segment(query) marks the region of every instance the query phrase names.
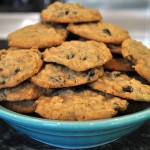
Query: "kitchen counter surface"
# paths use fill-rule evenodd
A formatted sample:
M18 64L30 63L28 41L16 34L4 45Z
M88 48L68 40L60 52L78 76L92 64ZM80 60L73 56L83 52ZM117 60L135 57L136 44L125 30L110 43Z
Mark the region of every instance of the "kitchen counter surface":
M0 118L0 150L61 150L61 148L59 148L47 145L34 140L23 134L15 130L8 125L2 120ZM107 144L106 145L93 148L89 148L92 150L118 150L116 149L125 150L150 150L150 121L148 121L137 130L122 138L114 142Z

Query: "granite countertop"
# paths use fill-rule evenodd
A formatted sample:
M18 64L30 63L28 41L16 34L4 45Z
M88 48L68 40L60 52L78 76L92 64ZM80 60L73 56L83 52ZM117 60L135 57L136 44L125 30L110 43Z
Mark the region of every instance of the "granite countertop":
M53 149L54 150L58 150L62 148L59 148L47 145L34 140L27 136L15 130L8 125L2 120L0 118L0 150L49 150ZM133 132L126 136L125 136L118 140L114 142L107 144L106 145L93 148L89 148L92 150L119 150L117 149L124 150L150 150L150 121L148 121L137 130Z

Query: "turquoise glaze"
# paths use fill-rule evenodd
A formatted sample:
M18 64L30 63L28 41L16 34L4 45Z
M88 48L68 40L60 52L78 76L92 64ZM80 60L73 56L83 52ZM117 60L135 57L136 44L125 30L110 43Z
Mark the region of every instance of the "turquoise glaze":
M105 144L113 141L116 140L121 137L130 133L138 128L146 121L150 119L150 108L129 115L125 115L120 117L116 117L109 119L98 120L88 121L65 121L49 120L40 118L32 117L14 112L4 108L4 107L0 106L0 118L4 119L8 124L17 130L27 135L32 138L47 144L63 148L77 149L78 148L88 148L97 146Z

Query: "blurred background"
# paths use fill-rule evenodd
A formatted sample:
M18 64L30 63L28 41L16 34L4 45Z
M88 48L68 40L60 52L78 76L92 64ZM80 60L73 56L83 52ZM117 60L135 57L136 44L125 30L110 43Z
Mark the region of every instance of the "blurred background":
M81 0L59 0L62 2L80 3L86 7L91 7L91 8L99 10L101 12L104 21L113 23L122 27L129 31L130 34L132 38L142 41L143 43L149 47L150 47L150 0ZM0 0L0 49L5 48L7 48L7 35L17 29L21 28L30 24L33 24L40 21L40 18L39 13L50 4L56 1L54 0Z

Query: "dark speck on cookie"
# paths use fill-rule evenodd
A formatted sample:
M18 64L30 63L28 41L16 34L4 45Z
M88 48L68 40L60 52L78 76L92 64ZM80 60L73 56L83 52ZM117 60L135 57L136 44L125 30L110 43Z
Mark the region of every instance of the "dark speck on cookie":
M88 79L90 82L90 79L96 75L96 74L95 70L92 69L88 74Z
M68 15L69 13L69 11L65 11L65 14Z
M103 29L103 32L108 35L111 36L111 32L107 29Z
M19 71L20 73L20 68L16 68L12 73L14 75L16 75Z
M115 111L121 111L122 110L118 103L114 103L115 107L115 109L114 107Z
M133 90L131 86L124 86L123 88L122 86L122 90L125 92L133 92Z
M88 57L86 56L85 56L80 59L84 61L87 60Z

